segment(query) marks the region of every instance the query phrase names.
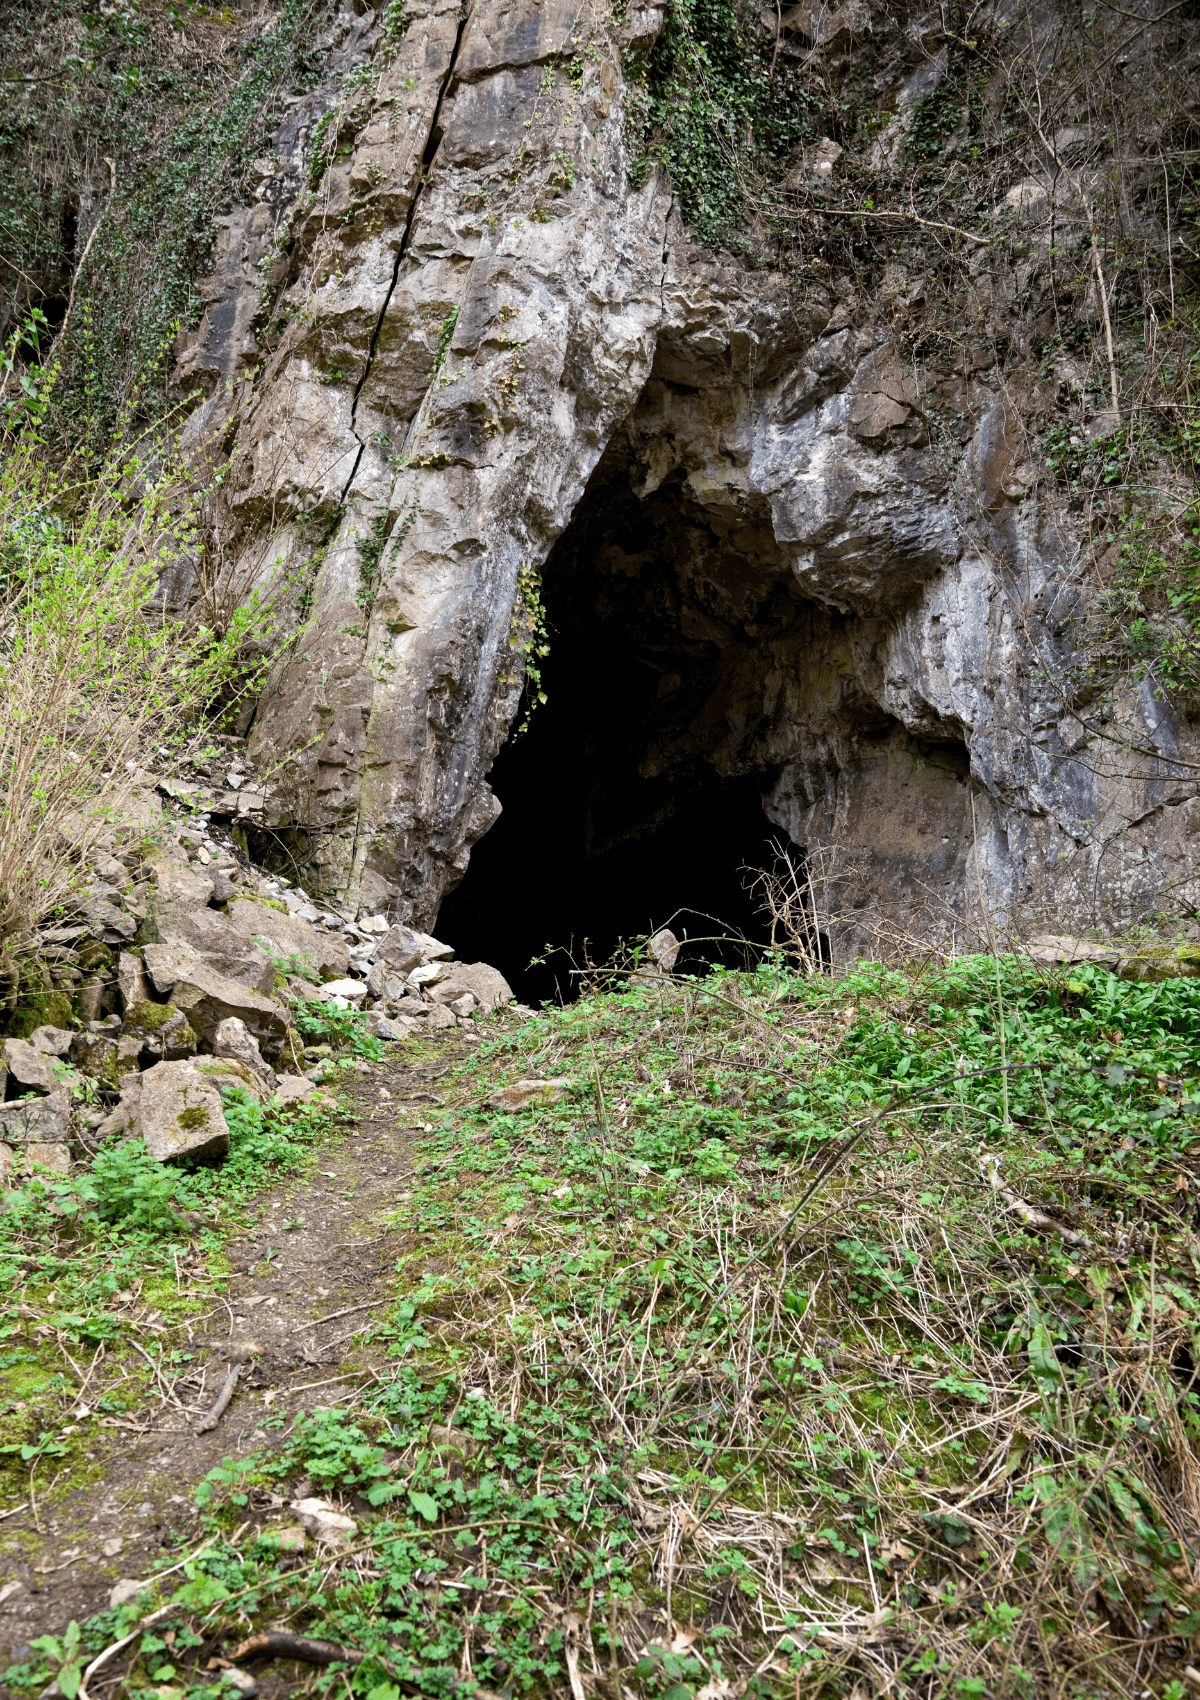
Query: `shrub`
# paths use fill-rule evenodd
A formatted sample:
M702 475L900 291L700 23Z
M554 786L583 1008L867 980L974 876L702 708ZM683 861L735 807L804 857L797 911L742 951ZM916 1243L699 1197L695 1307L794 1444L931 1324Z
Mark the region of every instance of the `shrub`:
M48 470L33 414L0 449L0 954L6 954L39 923L72 905L91 853L118 836L144 833L135 801L140 763L151 754L157 770L175 765L202 732L205 708L254 683L244 668L245 645L267 625L265 605L252 595L216 632L198 613L172 619L155 596L163 571L197 563L201 554L198 518L203 492L188 487L180 467L157 446L113 444L97 475L73 482L69 473Z

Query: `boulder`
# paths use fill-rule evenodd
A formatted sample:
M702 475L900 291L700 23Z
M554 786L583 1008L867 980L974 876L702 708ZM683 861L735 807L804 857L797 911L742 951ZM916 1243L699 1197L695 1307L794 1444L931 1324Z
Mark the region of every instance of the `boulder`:
M1091 962L1099 965L1117 967L1122 952L1111 946L1101 946L1089 940L1069 935L1041 934L1029 939L1026 949L1035 962L1051 965L1068 965L1079 962Z
M160 907L204 908L212 897L215 874L207 870L192 869L174 862L163 860L157 863L157 900Z
M15 1163L15 1154L12 1147L0 1141L0 1186L6 1185L14 1169Z
M194 1060L193 1066L207 1080L214 1084L218 1091L233 1086L241 1087L258 1104L265 1104L272 1094L265 1080L246 1064L233 1058L199 1054Z
M437 1002L453 1004L465 993L470 993L479 1007L486 1013L491 1013L497 1006L513 1002L514 993L500 972L484 962L468 964L454 963L443 981L438 983L432 995Z
M67 1133L70 1114L70 1094L61 1088L48 1095L0 1104L0 1137L6 1144L23 1146L36 1143L61 1141Z
M662 973L669 973L673 970L681 947L680 942L669 929L660 929L647 942L647 955Z
M70 1049L76 1034L69 1030L45 1025L35 1029L29 1036L28 1043L35 1050L47 1056L64 1057Z
M398 926L392 928L378 941L373 960L375 967L386 973L404 977L415 968L421 965L423 958L418 938L407 928Z
M214 1057L236 1060L248 1068L260 1079L270 1092L275 1092L278 1083L275 1072L263 1058L257 1042L239 1017L229 1017L217 1025L213 1046Z
M368 1028L373 1036L383 1041L397 1041L414 1030L414 1024L404 1015L392 1017L379 1010L369 1011L366 1018Z
M344 977L349 969L349 951L340 933L323 928L318 929L294 914L285 914L265 904L243 897L238 897L229 902L227 913L228 922L245 938L258 941L273 960L284 964L283 971L289 974L311 973L322 979Z
M460 1020L466 1020L470 1018L479 1006L472 992L466 991L445 1006Z
M412 971L408 978L410 984L421 987L431 987L440 981L449 977L451 973L449 966L443 962L432 962L420 966Z
M118 1087L119 1075L117 1064L117 1041L109 1035L86 1032L74 1035L70 1053L71 1062L83 1074L100 1081L114 1089Z
M236 896L238 888L230 877L222 870L218 869L213 877L213 887L211 901L215 904L226 904Z
M151 1156L162 1163L184 1155L201 1156L221 1156L229 1150L229 1135L217 1087L189 1061L162 1062L136 1078L137 1084L127 1080L122 1100L131 1130L142 1137Z
M263 995L269 995L275 987L275 969L265 950L219 911L205 908L189 909L173 907L156 913L155 925L160 945L188 945L219 973Z
M146 945L144 953L148 973L159 996L169 995L176 1008L183 1010L200 1040L211 1046L219 1023L230 1016L240 1018L259 1043L270 1051L281 1043L288 1029L288 1019L283 1009L273 1001L224 976L202 960L196 952L183 946Z
M124 1047L128 1041L137 1046L133 1061L150 1066L153 1062L182 1060L196 1053L197 1037L184 1012L171 1003L163 1004L145 1001L132 1006L126 1017L123 1034L117 1049L119 1064L125 1061Z
M403 997L407 988L407 977L403 974L391 970L377 961L372 964L366 983L370 996L377 1000L395 1000Z
M21 1091L48 1094L54 1091L58 1083L53 1064L55 1060L25 1040L8 1038L0 1049L0 1066L7 1067L8 1081L5 1095L15 1095Z
M67 1143L34 1141L24 1147L22 1167L27 1174L37 1169L46 1170L65 1175L70 1171L70 1151Z
M122 951L119 955L116 982L122 1012L148 1000L150 993L140 953L135 951Z
M456 1026L456 1019L449 1009L441 1005L434 1005L429 1009L426 1024L430 1030L439 1030Z

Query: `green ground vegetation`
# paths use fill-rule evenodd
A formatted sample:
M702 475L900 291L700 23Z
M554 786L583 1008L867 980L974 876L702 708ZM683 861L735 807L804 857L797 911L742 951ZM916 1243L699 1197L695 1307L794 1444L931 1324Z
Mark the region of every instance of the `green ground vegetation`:
M46 1171L8 1191L0 1224L0 1493L38 1508L87 1482L94 1469L90 1426L137 1429L156 1404L159 1372L186 1379L194 1354L175 1330L210 1304L227 1280L223 1242L245 1229L247 1205L281 1174L302 1171L333 1132L334 1115L328 1105L282 1113L233 1086L224 1091L231 1152L219 1166L167 1167L150 1158L140 1138L104 1146L88 1167L63 1178Z
M1197 1367L1200 1284L1194 1223L1200 1176L1200 981L1133 984L1091 967L1045 974L1024 961L970 957L945 966L801 977L770 961L758 971L600 985L567 1009L499 1021L438 1088L448 1101L429 1110L417 1175L392 1216L409 1234L392 1313L369 1329L393 1367L370 1391L277 1425L271 1442L213 1472L198 1493L205 1549L161 1587L175 1633L137 1628L147 1601L82 1625L78 1660L131 1633L126 1693L217 1693L204 1661L234 1648L252 1623L327 1638L353 1655L340 1670L293 1666L292 1690L370 1696L583 1692L672 1700L751 1694L1077 1697L1140 1692L1181 1700L1200 1625ZM298 1487L341 1502L358 1524L348 1549L295 1555L280 1548L281 1502ZM563 1097L493 1108L500 1084L530 1078L567 1080ZM37 1690L57 1665L46 1649L6 1677L16 1694Z

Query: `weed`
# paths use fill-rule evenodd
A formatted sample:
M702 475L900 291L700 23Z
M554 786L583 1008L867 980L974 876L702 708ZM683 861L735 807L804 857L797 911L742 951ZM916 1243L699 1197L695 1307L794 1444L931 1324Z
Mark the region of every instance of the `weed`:
M499 1025L457 1071L457 1101L430 1113L415 1190L392 1214L410 1237L393 1312L369 1331L395 1368L345 1407L299 1413L259 1455L226 1460L197 1495L212 1545L178 1576L174 1682L197 1694L207 1679L186 1650L244 1633L245 1614L351 1647L350 1692L450 1694L465 1669L486 1689L560 1690L581 1667L645 1700L727 1684L758 1667L764 1690L828 1697L861 1685L941 1696L1121 1693L1136 1679L1159 1693L1200 1629L1194 1487L1200 1418L1191 1365L1200 1348L1200 1292L1190 1251L1199 1183L1200 983L1130 984L1092 967L1047 976L1018 961L968 957L940 970L863 967L840 979L794 973L776 956L754 973L616 983L520 1024ZM268 1504L300 1481L350 1509L359 1527L351 1550L284 1559ZM497 1081L553 1072L573 1079L568 1097L507 1115L485 1109ZM155 1680L161 1646L131 1648L127 1684ZM109 1614L82 1626L80 1646L94 1650L127 1629ZM29 1689L54 1672L49 1648L8 1678ZM1008 1114L999 1082L999 1024L1004 1023Z

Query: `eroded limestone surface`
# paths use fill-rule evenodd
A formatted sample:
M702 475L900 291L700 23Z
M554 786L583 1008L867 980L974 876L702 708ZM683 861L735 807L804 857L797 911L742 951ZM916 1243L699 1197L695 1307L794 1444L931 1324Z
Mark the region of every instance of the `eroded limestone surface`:
M516 712L522 683L523 571L573 569L624 583L632 638L656 623L663 655L664 703L638 755L644 772L697 755L727 774L760 774L765 810L829 877L842 950L865 946L880 918L917 936L978 935L981 907L998 920L1036 914L1090 925L1144 908L1194 864L1195 770L1171 709L1147 684L1098 717L1070 680L1071 626L1087 588L1070 519L1036 484L1019 407L994 373L906 370L882 325L856 313L852 289L809 287L695 245L658 174L636 187L627 170L623 71L662 27L661 7L632 4L623 23L571 0L479 0L463 18L456 0L415 0L403 38L387 42L380 13L341 17L337 72L371 66L320 133L331 163L313 169L318 120L339 98L333 85L294 104L260 175L257 203L233 210L221 234L205 322L183 352L180 377L210 391L189 427L194 443L218 441L232 465L220 519L229 597L274 588L296 634L277 656L252 723L252 753L271 778L273 820L301 857L314 890L428 928L498 810L486 777Z

